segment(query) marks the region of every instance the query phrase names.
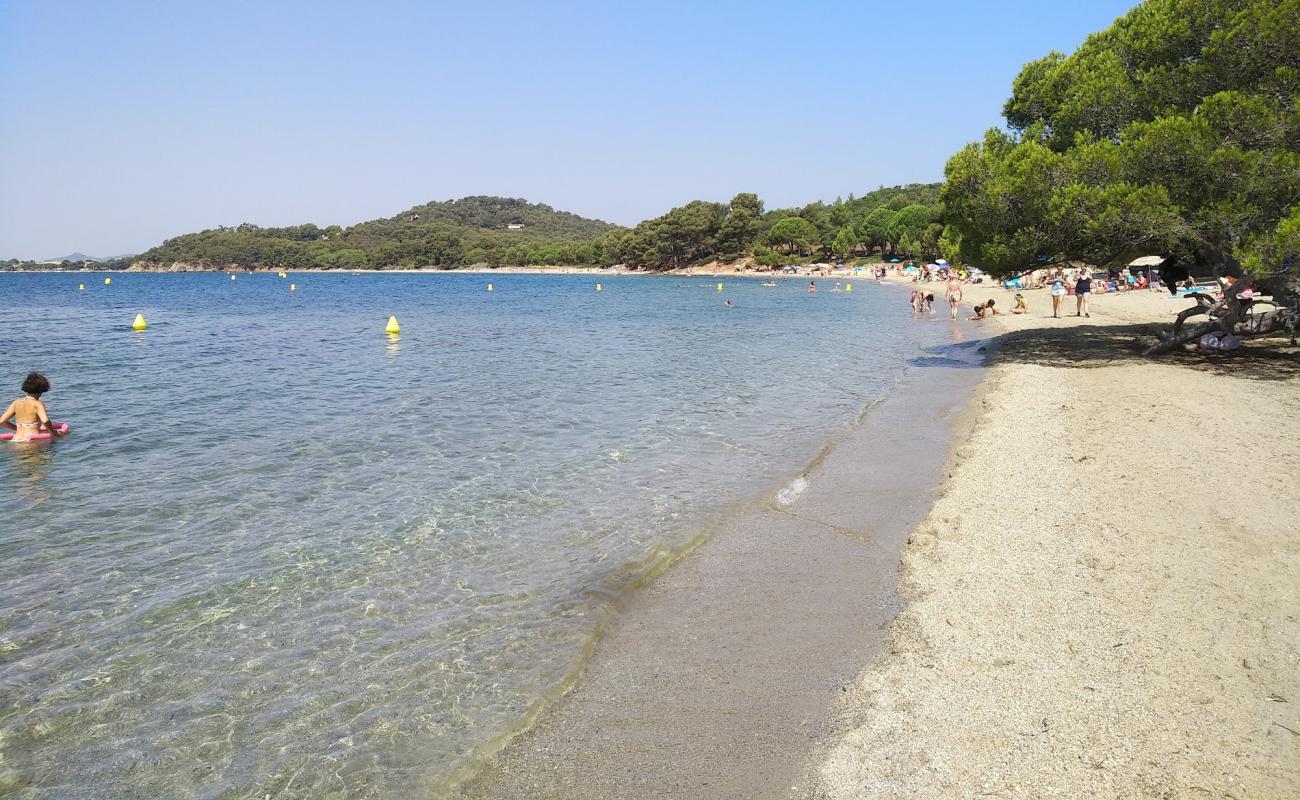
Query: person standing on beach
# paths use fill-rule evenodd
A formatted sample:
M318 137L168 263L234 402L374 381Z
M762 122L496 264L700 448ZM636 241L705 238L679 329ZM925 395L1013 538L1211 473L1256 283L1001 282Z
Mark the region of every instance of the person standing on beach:
M956 320L958 306L962 299L962 287L960 279L954 274L950 274L946 288L946 297L950 306L950 319Z
M1090 318L1090 314L1088 310L1088 297L1091 292L1091 285L1092 281L1090 272L1085 268L1080 274L1075 286L1076 304L1076 317L1081 316Z
M1051 273L1050 282L1050 293L1052 300L1053 318L1059 318L1061 299L1067 294L1064 275L1059 267Z

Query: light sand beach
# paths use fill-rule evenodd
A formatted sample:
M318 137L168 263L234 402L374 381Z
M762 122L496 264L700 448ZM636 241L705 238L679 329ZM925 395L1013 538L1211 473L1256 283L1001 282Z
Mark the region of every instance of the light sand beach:
M849 731L830 747L803 796L819 798L1292 798L1300 796L1300 482L1300 438L1292 428L1300 413L1300 359L1280 340L1248 343L1238 354L1141 358L1137 341L1152 322L1167 322L1187 301L1148 291L1093 297L1091 319L1074 318L1074 297L1065 298L1070 317L1052 320L1047 292L1030 291L1030 314L969 323L1002 333L988 377L973 406L974 428L954 449L941 497L904 547L901 592L909 604L891 627L884 654L872 661L840 708ZM976 286L965 289L967 306L991 296L1010 308L1012 292Z

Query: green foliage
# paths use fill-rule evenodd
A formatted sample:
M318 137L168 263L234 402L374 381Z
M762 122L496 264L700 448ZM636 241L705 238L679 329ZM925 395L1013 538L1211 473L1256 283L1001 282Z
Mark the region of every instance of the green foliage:
M930 224L933 216L931 209L925 205L913 204L900 209L895 216L889 230L889 238L891 242L899 242L905 239L911 241L919 241L922 234Z
M1300 0L1147 0L1068 56L1056 52L1024 66L1003 111L1012 133L993 130L949 159L943 196L944 220L957 236L940 236L948 248L959 241L959 255L989 269L1007 271L1046 259L1078 258L1101 263L1146 253L1185 253L1205 265L1222 266L1235 254L1261 265L1268 259L1250 256L1253 247L1265 247L1279 221L1293 210L1300 188Z
M763 203L755 193L741 193L733 197L716 237L717 246L720 252L731 254L740 254L750 247L757 237L762 223Z
M1300 283L1300 207L1292 210L1288 216L1280 221L1273 231L1253 237L1240 254L1243 266L1249 272L1259 275L1271 275L1285 273L1291 274L1293 283Z
M894 248L903 233L929 251L936 249L943 215L938 183L885 188L832 203L815 202L798 209L767 211L756 193L737 193L728 204L696 200L628 229L555 211L549 207L509 198L477 197L418 206L396 216L346 227L305 225L264 229L250 224L178 236L142 254L139 259L163 265L185 263L203 267L369 269L424 267L449 269L464 265L549 264L602 265L623 264L637 268L658 269L683 267L719 257L736 258L752 254L758 264L773 264L826 250L850 256L865 244L867 250ZM905 210L905 215L889 209L891 205Z
M361 223L347 228L336 226L321 228L311 224L280 228L262 228L247 224L232 228L220 228L176 237L140 255L141 260L162 264L187 263L205 267L367 269L395 267L428 267L448 269L467 264L601 264L605 250L595 242L620 228L611 224L588 219L520 199L489 197L469 197L458 200L420 205L391 218Z
M786 248L786 252L801 252L807 249L817 240L819 233L817 228L805 218L800 216L791 216L780 220L768 232L766 236L766 245Z
M833 251L837 254L843 257L850 257L856 250L860 243L859 238L854 228L850 225L846 225L839 230L833 241Z
M893 243L890 235L897 213L886 206L882 205L867 213L858 224L858 233L860 240L864 242L869 249L878 247L883 249Z

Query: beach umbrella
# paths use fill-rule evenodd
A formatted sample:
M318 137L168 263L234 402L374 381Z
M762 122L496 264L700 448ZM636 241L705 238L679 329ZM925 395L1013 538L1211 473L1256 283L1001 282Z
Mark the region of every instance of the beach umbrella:
M940 259L935 262L938 265L944 266L948 266L949 261L948 263L945 259Z
M1159 266L1164 260L1163 256L1154 255L1136 258L1127 265L1131 267L1137 266L1140 267Z

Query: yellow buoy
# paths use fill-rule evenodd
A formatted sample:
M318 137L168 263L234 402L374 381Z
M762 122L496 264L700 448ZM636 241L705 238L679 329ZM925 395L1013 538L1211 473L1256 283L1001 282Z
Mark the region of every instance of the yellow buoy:
M391 315L384 332L395 335L400 333L400 327L396 317Z
M85 289L85 285L83 284L79 284L79 291L84 291Z
M147 329L147 324L142 314L143 313L138 313L135 318L131 326L133 330L140 331Z
M488 283L487 286L487 291L489 292L493 292L494 288L492 283Z
M852 285L853 284L850 283L846 284L845 291L847 292L851 292L852 290Z
M111 278L107 276L104 280L104 284L107 285L111 285Z
M296 291L296 284L292 283L291 282L290 289L291 292Z
M603 291L603 287L601 283L596 283L595 288L596 291L599 292Z
M723 292L724 288L723 287L723 283L719 282L716 286L716 292L720 293Z

